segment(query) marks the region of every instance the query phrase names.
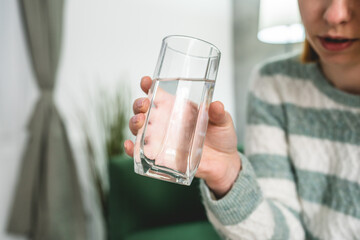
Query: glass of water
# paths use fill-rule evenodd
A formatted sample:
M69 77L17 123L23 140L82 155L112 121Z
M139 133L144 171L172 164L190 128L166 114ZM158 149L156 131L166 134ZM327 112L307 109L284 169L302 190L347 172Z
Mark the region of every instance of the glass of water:
M151 102L144 125L138 132L135 143L134 154L134 168L136 173L158 179L186 185L190 185L200 162L208 121L208 109L211 102L221 54L217 47L205 41L196 38L185 36L168 36L163 39L162 46L153 78L153 83L148 95Z

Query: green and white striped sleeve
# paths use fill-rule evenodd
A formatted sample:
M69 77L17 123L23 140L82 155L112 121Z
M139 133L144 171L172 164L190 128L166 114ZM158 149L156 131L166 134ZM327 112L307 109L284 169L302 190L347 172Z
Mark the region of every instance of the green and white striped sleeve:
M276 86L265 84L266 78L257 75L249 97L247 134L245 149L245 156L241 155L242 169L237 179L229 193L221 199L217 200L212 197L211 191L207 188L205 183L201 181L201 190L208 217L214 227L224 239L304 239L305 235L299 215L300 211L300 205L296 190L295 180L293 169L288 153L288 146L286 132L286 119L284 111L280 104L275 104L264 101L260 96L264 94L281 102L281 96L277 94Z

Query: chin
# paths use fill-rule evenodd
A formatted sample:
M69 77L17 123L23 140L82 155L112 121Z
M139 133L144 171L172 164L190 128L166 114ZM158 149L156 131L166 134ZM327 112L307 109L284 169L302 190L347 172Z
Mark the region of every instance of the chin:
M329 65L334 65L345 66L357 64L360 64L360 55L355 55L354 57L354 53L330 53L318 52L318 54L320 58L321 63L323 63Z

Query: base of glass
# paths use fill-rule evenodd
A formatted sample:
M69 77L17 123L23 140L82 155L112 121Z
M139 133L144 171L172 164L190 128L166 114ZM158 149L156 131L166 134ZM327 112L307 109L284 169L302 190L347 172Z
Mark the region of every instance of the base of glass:
M164 167L156 166L153 159L152 161L141 154L140 158L140 162L138 162L134 161L134 172L140 175L146 176L160 180L166 181L183 185L190 186L191 183L194 177L195 176L188 177L181 173L179 173L175 170Z

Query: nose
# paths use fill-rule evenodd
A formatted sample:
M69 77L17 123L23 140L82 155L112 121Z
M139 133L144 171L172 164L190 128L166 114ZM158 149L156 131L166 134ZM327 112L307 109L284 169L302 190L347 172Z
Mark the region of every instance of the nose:
M331 25L345 24L346 23L350 21L351 17L351 8L350 6L351 4L349 0L331 0L325 11L324 15L324 19Z

